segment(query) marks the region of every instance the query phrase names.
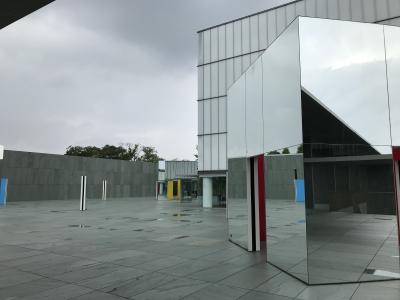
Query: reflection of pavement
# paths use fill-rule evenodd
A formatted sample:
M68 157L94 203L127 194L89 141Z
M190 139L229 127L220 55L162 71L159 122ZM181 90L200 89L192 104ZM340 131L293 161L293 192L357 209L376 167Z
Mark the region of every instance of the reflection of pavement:
M384 272L400 273L398 254L399 255L397 238L396 221L394 216L379 215L354 214L347 212L330 212L312 211L307 214L307 235L308 239L306 242L306 225L304 221L304 206L291 201L281 200L267 200L267 210L268 260L278 266L303 280L307 280L307 269L310 283L320 283L354 281L379 280L388 279L389 274ZM308 247L308 262L306 258L306 247ZM375 270L386 271L377 273Z
M307 264L306 259L307 255L306 246L306 231L304 203L295 203L294 200L276 200L266 199L267 223L267 253L268 261L289 272L303 281L307 281Z
M230 240L234 242L247 249L248 245L248 223L247 214L248 210L247 205L247 198L229 198L228 201L227 210L229 229L229 236Z

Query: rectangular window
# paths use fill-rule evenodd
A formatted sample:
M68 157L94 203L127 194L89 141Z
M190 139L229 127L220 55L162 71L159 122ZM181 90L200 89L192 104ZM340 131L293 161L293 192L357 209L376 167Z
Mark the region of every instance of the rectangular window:
M210 65L204 65L204 82L203 80L204 92L203 97L206 98L206 99L211 97L211 76Z
M268 20L268 45L271 45L274 40L275 40L277 35L276 20L276 11L274 10L270 11L269 11L267 15L268 17L267 22Z
M226 102L226 97L221 97L223 98L219 98L219 132L226 132L227 130L227 123L226 115L227 111Z
M203 133L206 134L210 134L211 132L211 100L204 100L203 103L204 116L204 120L203 129L204 127Z
M219 113L218 98L216 98L211 100L211 133L217 133L218 131L219 122L218 119Z

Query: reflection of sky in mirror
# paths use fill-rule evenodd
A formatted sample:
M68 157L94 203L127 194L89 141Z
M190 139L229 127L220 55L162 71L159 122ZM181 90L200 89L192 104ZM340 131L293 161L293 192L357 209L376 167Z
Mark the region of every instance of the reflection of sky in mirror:
M378 25L307 18L301 18L300 27L300 40L302 85L360 136L372 145L390 145L390 137L385 58L383 32L382 26Z
M400 146L400 83L400 28L391 26L385 26L385 36L387 56L388 79L388 83L389 97L391 118L392 134L392 139L393 145Z

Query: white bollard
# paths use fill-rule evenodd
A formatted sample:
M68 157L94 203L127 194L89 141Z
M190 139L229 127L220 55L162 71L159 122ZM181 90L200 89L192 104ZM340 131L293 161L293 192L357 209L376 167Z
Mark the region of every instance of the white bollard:
M103 180L102 185L102 200L107 200L107 180Z
M86 209L86 176L81 176L81 186L80 203L80 211L85 211Z

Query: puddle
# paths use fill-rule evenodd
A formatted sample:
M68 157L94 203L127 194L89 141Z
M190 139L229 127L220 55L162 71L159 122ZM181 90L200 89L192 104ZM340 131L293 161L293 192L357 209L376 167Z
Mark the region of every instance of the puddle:
M144 231L144 229L135 229L132 231L138 231L136 232Z
M191 236L179 236L175 238L174 239L178 240L176 239L181 239L186 238Z
M178 220L181 222L192 222L189 220Z
M75 224L71 225L68 225L68 227L77 228L87 228L91 227L90 225L80 224Z
M173 216L188 216L191 214L178 213L174 213Z

